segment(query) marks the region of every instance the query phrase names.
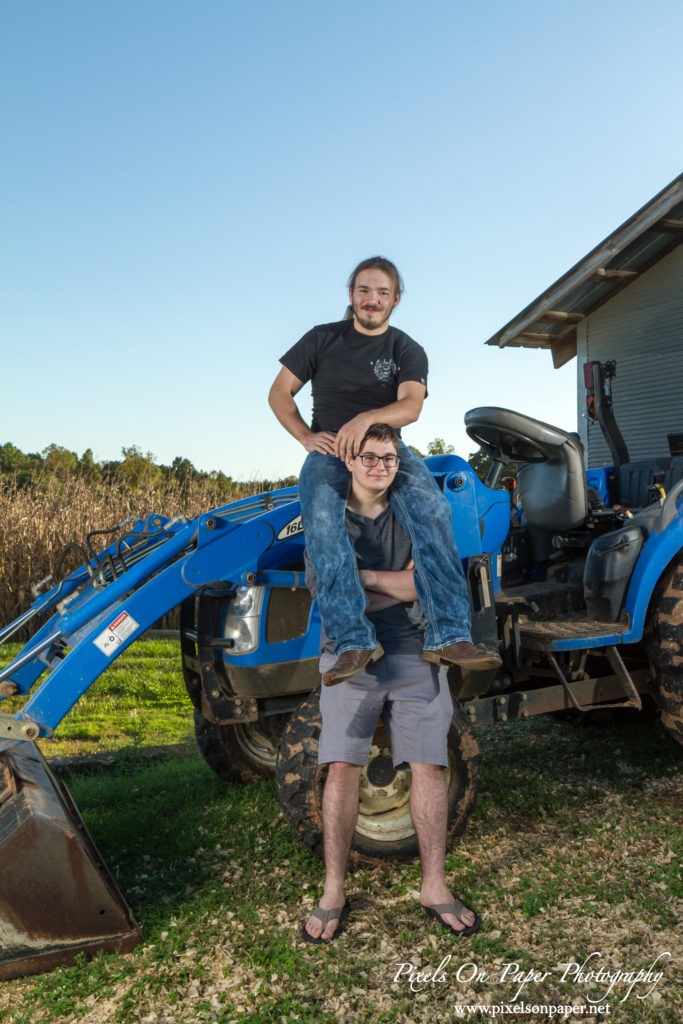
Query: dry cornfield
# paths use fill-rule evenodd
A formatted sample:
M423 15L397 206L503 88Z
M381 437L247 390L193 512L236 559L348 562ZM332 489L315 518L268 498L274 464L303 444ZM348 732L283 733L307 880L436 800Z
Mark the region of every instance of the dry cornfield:
M53 573L65 544L75 541L82 545L89 531L113 527L129 517L141 518L154 512L170 517L181 514L193 516L261 490L261 484L235 484L231 491L220 490L211 480L191 481L181 487L170 485L158 488L150 486L135 489L115 484L92 481L76 474L61 480L45 473L27 486L18 486L14 476L0 475L0 624L6 624L28 608L32 601L31 584ZM64 563L64 571L71 571L81 561L69 555L70 561ZM107 542L106 538L95 538L101 548Z

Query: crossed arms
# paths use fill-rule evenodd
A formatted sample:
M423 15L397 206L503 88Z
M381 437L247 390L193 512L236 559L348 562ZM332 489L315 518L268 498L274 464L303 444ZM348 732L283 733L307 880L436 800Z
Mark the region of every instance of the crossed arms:
M359 574L368 598L367 612L376 612L400 603L410 603L418 599L414 581L414 564L411 558L404 569L393 571L367 570L360 570Z
M411 558L403 569L394 571L376 570L359 570L359 575L368 599L368 606L365 612L376 612L400 603L411 603L418 599L414 583L414 564ZM317 582L306 552L305 556L306 566L306 584L315 600L317 592Z

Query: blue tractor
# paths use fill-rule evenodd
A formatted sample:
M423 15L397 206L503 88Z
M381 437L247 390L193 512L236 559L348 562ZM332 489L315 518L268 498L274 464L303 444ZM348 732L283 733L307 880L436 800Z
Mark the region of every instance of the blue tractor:
M283 813L308 850L322 854L321 801L325 770L317 764L320 617L302 578L304 537L295 487L244 499L187 521L154 516L116 529L103 551L92 533L85 541L82 567L38 595L30 609L0 633L0 643L39 616L43 622L18 656L0 674L0 697L28 696L20 710L0 716L0 854L6 867L0 875L1 978L66 962L81 950L126 948L140 940L138 930L65 791L49 771L34 741L50 735L85 690L125 649L172 608L181 606L181 657L199 748L212 769L229 782L275 776ZM460 832L475 804L481 763L476 727L571 709L582 715L597 708L640 708L645 694L654 697L668 732L683 743L683 454L678 437L670 437L670 455L632 463L614 420L610 396L614 363L586 364L588 414L601 423L614 464L586 473L578 436L514 411L477 407L464 416L468 434L491 459L484 483L462 457L441 454L425 460L451 506L453 528L467 580L475 642L500 650L502 668L488 671L448 670L455 706L449 737L449 833ZM414 855L417 843L409 812L410 772L394 770L381 724L363 777L353 855L361 863ZM38 878L45 889L26 912L25 889ZM518 468L514 493L499 484L511 462Z

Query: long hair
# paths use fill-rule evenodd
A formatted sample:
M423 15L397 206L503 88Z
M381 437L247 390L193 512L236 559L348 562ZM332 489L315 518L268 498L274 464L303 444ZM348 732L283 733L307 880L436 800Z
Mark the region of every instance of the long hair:
M392 282L394 289L396 295L401 296L405 286L402 278L395 264L386 258L381 256L373 256L362 261L356 266L349 278L348 283L348 287L353 290L359 273L365 270L377 269L383 272L389 277ZM347 307L344 318L348 320L353 319L353 310L350 304Z

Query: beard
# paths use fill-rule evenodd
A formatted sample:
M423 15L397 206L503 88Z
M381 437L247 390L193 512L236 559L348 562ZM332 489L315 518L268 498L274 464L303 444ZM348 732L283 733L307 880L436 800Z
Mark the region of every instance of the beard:
M376 330L386 325L390 318L392 310L388 310L378 315L377 312L364 311L358 304L352 305L355 320L366 330Z

